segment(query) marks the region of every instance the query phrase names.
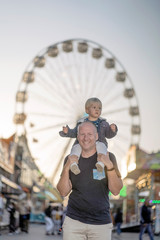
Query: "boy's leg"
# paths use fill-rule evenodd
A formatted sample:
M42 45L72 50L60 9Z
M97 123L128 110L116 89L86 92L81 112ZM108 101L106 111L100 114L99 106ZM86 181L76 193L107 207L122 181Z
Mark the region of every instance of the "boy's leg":
M75 156L76 161L78 159L79 159L81 152L81 146L79 144L75 144L75 146L74 144L71 150L70 156ZM80 170L77 163L75 161L72 165L71 163L70 170L76 175L80 173Z
M105 144L101 142L97 141L96 144L97 154L102 154L107 155L107 148ZM97 171L102 172L103 172L104 168L104 164L102 162L98 161L96 164Z

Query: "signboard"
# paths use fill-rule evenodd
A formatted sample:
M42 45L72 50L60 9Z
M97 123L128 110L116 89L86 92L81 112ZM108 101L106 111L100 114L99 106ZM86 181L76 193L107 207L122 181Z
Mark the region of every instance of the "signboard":
M14 135L9 138L7 139L0 139L0 167L4 169L6 171L12 174L14 173L14 168L15 152L15 145L16 145L13 140L14 140Z
M151 187L151 173L146 173L148 174L144 174L139 177L136 182L136 186L139 190L143 188L150 189Z
M145 169L160 170L160 152L149 154L148 154L142 150L140 148L138 151L137 149L136 164L138 169Z

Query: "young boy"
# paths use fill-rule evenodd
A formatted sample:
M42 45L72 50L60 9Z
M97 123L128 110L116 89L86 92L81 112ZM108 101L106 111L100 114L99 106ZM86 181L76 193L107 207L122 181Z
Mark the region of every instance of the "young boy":
M102 154L106 155L107 154L107 150L108 144L106 140L106 138L110 138L114 137L117 133L118 129L116 125L114 124L109 125L109 123L104 119L100 117L102 109L102 105L101 101L97 98L90 98L86 101L85 106L85 110L88 115L87 117L84 117L80 119L77 123L76 127L74 129L70 129L67 124L67 126L63 126L63 131L59 131L60 136L65 137L77 138L77 128L79 124L85 121L89 121L93 123L97 128L99 138L96 144L97 154ZM80 157L81 152L81 148L79 144L78 145L78 140L76 140L71 150L70 156L71 155L75 157L75 159L76 159ZM71 165L71 171L76 175L80 173L80 170L77 163L76 162ZM96 167L99 172L103 172L104 166L105 165L101 162L99 161L96 163Z

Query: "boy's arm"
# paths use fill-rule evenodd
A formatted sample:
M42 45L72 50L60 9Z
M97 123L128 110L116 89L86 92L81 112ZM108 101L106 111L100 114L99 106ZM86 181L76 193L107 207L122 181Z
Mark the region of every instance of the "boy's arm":
M112 138L117 135L118 129L117 125L113 124L113 122L110 126L109 123L106 122L105 135L105 137L110 139L111 138Z
M68 133L64 133L63 131L60 131L59 134L61 137L65 137L76 138L77 136L77 126L74 128L72 129L71 130L67 124L68 129Z

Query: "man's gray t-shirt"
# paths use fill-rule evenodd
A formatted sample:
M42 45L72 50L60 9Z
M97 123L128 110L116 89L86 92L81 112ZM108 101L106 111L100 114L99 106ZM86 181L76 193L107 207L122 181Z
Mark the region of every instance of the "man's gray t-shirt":
M97 152L92 157L86 158L80 157L79 162L79 167L81 171L79 175L75 175L70 171L70 178L72 185L72 191L69 197L67 212L67 216L73 219L78 220L81 222L89 224L107 224L112 222L110 216L109 193L107 176L107 172L99 173L96 168L95 165L97 161ZM115 169L118 176L121 177L117 166L116 160L114 155L110 153L110 159L113 163Z

